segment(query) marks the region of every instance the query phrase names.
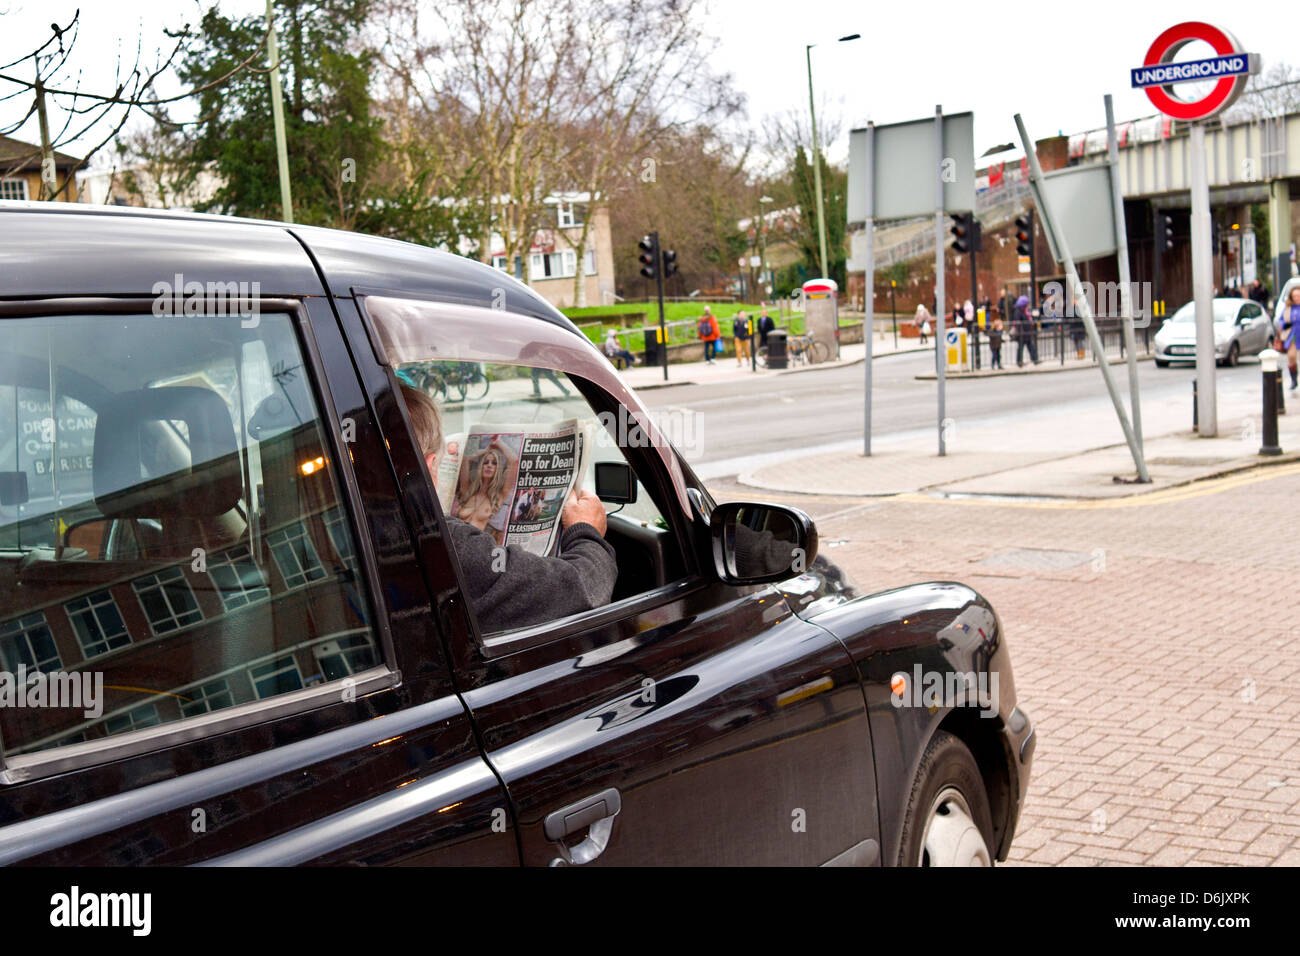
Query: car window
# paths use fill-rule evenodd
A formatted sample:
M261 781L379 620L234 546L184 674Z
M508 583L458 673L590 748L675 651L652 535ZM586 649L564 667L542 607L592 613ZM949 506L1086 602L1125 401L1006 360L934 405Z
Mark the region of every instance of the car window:
M1256 303L1247 303L1242 308L1241 316L1255 319L1262 314L1262 307Z
M551 557L559 550L557 524L573 474L578 488L596 491L596 465L608 461L646 470L629 452L643 437L623 409L595 409L579 389L577 381L561 371L534 366L456 361L401 363L394 367L399 380L428 394L440 408L444 443L436 489L444 513L492 535L497 546L518 547ZM606 537L614 546L621 566L615 600L653 589L682 575L683 567L673 532L656 497L659 490L636 474L636 501L620 506L608 504L609 526Z
M0 358L0 588L6 596L0 618L0 698L0 725L5 757L98 740L275 697L382 665L366 590L358 575L353 534L294 323L288 315L159 317L144 315L55 315L3 320L5 351Z

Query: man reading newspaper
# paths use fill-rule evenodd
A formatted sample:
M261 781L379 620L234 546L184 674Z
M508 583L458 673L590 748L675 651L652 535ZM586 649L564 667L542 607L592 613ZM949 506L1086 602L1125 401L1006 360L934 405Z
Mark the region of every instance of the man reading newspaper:
M537 482L519 486L514 499L507 500L506 491L517 484L523 463L511 460L509 444L496 434L477 453L477 468L456 468L459 480L453 509L447 512L447 524L469 595L484 631L495 632L540 623L608 604L618 574L614 550L604 539L606 516L602 502L593 493L576 488L577 464L572 462L568 483L559 482L564 494L558 522L540 519L547 509L547 496L556 499L556 474L566 471L558 466L540 469ZM415 434L436 489L440 481L440 460L444 455L441 416L435 402L419 390L403 385L401 391ZM567 441L526 436L519 446L523 455L548 456L548 465L576 451L581 442L576 428ZM553 557L546 554L557 527L560 553ZM482 527L475 522L485 515ZM469 520L452 512L470 515Z

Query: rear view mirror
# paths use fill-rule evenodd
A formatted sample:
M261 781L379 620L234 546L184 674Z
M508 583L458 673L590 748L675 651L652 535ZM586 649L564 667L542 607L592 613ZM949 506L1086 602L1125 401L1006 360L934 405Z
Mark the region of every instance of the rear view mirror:
M802 511L781 505L745 502L727 502L717 506L710 517L715 566L720 579L729 584L754 584L780 581L802 574L816 557L818 538L812 520Z
M635 503L637 499L637 484L635 475L630 466L623 462L596 462L594 467L596 494L601 501L614 504L628 504Z
M26 471L1 471L0 476L0 505L13 506L26 504L29 500L29 493Z

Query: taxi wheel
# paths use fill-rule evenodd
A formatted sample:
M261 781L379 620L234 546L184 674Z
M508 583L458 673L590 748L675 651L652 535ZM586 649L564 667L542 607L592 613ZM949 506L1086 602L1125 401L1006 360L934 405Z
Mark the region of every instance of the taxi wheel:
M897 865L930 867L947 866L993 866L991 815L982 775L968 748L956 736L939 730L926 748L908 801Z

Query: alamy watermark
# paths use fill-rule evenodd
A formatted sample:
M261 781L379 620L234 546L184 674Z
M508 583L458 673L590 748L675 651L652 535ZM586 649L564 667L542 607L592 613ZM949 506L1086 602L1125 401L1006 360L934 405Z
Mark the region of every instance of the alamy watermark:
M981 717L994 717L998 714L999 672L925 671L920 664L915 664L911 673L897 672L891 678L891 704L896 707L919 707L932 709L955 707L978 707Z
M25 664L19 664L16 672L0 671L0 708L31 709L81 709L85 718L93 719L103 715L103 673L86 671L73 673L58 671L45 672L37 671L28 672Z
M260 321L260 281L201 282L197 280L186 281L181 273L176 273L173 281L161 280L153 284L151 291L155 297L151 311L155 317L212 316L228 316L240 318L242 328L256 328Z
M1091 282L1081 280L1078 284L1079 296L1066 296L1066 286L1058 281L1047 282L1042 289L1043 316L1047 318L1047 309L1052 309L1055 316L1070 318L1077 316L1076 305L1080 299L1086 301L1089 311L1094 318L1123 318L1123 284L1119 282ZM1129 290L1134 328L1146 328L1150 326L1154 299L1153 284L1149 282L1129 282Z

